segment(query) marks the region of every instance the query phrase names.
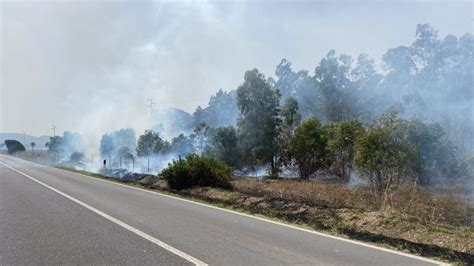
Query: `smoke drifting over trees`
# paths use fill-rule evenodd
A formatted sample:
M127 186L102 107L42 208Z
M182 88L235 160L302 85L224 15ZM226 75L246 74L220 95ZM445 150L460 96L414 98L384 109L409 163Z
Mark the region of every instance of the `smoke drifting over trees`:
M393 176L380 172L382 166L403 176L416 176L423 183L429 183L433 177L466 176L471 164L469 159L473 152L474 122L472 114L474 102L473 89L474 35L467 33L459 37L448 35L441 39L430 25L422 24L416 26L414 39L410 45L387 49L380 67L367 54L360 54L355 61L351 56L330 50L311 71L303 70L294 70L289 60L283 58L274 71L275 77L267 77L256 69L247 71L240 86L235 90L225 91L221 89L211 97L207 106L199 107L191 114L177 108L150 112L153 125L137 138L134 129L122 129L104 134L100 141L100 157L121 166L124 159L133 160L152 156L153 170L157 171L174 158L183 157L192 154L215 156L236 167L242 168L262 166L269 168L269 174L277 176L284 167L299 167L300 176L307 178L317 171L326 170L348 182L355 166L367 176L373 176L373 183L380 187L384 186L379 174ZM47 148L62 159L75 152L83 153L86 149L85 140L77 133L65 132L63 136L52 137ZM370 157L376 152L372 146L387 148L383 151L395 154L380 154L381 158ZM388 160L397 164L404 161L401 165L389 165ZM379 164L371 164L378 160Z
M351 19L351 27L379 19L389 6L390 12L413 12L426 18L425 9L416 4L395 6L388 3L383 7L367 4L371 11L362 11L358 5L349 4L343 9L324 3L302 5L282 3L275 5L238 3L229 5L208 2L183 6L174 3L135 5L127 3L74 3L62 6L54 4L33 8L33 4L1 4L8 12L1 12L5 18L2 65L9 65L1 73L9 93L31 91L34 102L54 102L60 105L44 104L42 111L77 108L72 116L63 115L72 126L66 129L80 132L80 136L68 132L50 139L47 149L59 159L69 160L74 152L83 153L84 157L75 154L73 161L104 158L121 166L123 158L142 160L151 156L155 172L173 158L194 154L218 157L235 167L245 169L259 167L269 168L274 177L284 169L301 166L303 161L311 168L301 175L307 177L316 171L327 171L347 181L356 169L375 180L377 176L367 164L372 158L361 156L371 154L369 145L387 138L393 141L385 144L417 162L418 166L394 166L389 171L422 177L430 184L429 176L464 175L460 169L468 169L469 158L474 150L473 86L474 38L464 23L456 23L459 12L466 16L461 4L434 4L430 14L451 12L448 19L452 25L439 24L443 37L430 25L412 21L396 19L397 25L404 28L412 27L412 41L401 35L389 35L385 26L382 38L373 39L381 31L375 26L373 30L374 36L365 36L365 30L345 30L348 24L343 13L348 12L365 19ZM48 58L51 67L44 67L23 79L24 61L33 66L41 65L41 58ZM318 155L300 154L306 142L317 148ZM62 88L55 93L39 93L31 88L31 83L40 88ZM2 100L2 105L14 114L32 110L25 108L20 111ZM147 110L145 101L150 97L157 103ZM32 38L43 45L23 47L30 43L27 38ZM6 123L17 126L19 120L7 116ZM443 161L440 154L449 154L453 162ZM31 21L14 15L25 11ZM268 20L261 20L261 10L268 11ZM91 29L85 21L91 21L98 26ZM340 20L326 18L328 11ZM71 28L84 35L79 40ZM43 31L48 24L55 25L50 31ZM385 116L396 112L397 116L390 120ZM208 105L194 107L205 102L209 95ZM32 126L37 127L38 121L31 121ZM83 40L97 40L94 44ZM447 34L451 29L457 35Z

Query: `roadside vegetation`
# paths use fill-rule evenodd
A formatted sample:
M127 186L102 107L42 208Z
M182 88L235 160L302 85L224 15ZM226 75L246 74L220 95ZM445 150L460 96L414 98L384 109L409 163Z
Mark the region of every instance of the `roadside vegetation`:
M415 41L411 45L389 49L382 58L386 74L377 73L374 61L366 55L360 55L355 62L347 55L338 55L332 50L316 65L313 76L306 71L293 71L290 61L283 59L275 70L276 80L268 78L256 69L246 71L241 86L230 92L220 91L210 99L208 108L198 107L192 115L176 111L171 128L177 132L173 137L164 138L163 125L159 124L136 137L134 129L123 129L104 134L100 142L100 159L109 161L108 167L126 171L142 171L148 173L126 181L146 188L157 189L255 214L259 214L360 240L388 245L408 252L469 264L474 263L473 185L474 171L472 107L472 79L474 38L471 33L458 38L450 35L441 40L430 25L417 25ZM47 151L22 151L10 152L43 163L87 170L86 156L82 152L81 136L76 133L66 132L61 136L53 136L46 145ZM150 160L164 164L156 172L150 171ZM105 176L116 178L106 171Z

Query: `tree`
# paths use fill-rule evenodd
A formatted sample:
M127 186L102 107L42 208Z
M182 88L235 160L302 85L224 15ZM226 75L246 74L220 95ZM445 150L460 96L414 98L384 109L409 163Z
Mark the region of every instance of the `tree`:
M139 136L139 137L136 150L138 156L149 156L153 154L157 154L164 153L168 151L169 144L160 137L159 134L151 130L146 130L144 134Z
M301 120L301 114L297 111L299 111L299 107L298 102L295 98L291 97L290 97L285 100L285 103L281 111L282 120L283 124L283 127L289 129L287 130L292 131L300 124Z
M296 128L294 136L290 142L289 151L291 155L295 160L297 164L301 178L308 179L314 172L327 166L327 137L318 119L314 118L310 118L304 122L298 127Z
M4 142L7 149L8 154L14 154L18 152L22 152L26 150L23 144L16 140L5 140Z
M428 123L416 118L403 121L400 128L401 134L405 140L407 142L413 147L416 160L412 161L413 170L416 174L418 179L421 184L426 185L430 184L432 179L436 177L447 177L452 178L458 175L458 167L460 159L457 157L455 148L447 138L443 129L438 123Z
M335 122L327 125L325 128L328 140L328 153L331 163L330 167L342 181L349 181L350 176L350 172L352 169L352 163L355 153L355 146L356 140L364 131L362 124L358 121L353 121L349 122Z
M301 123L301 116L298 111L299 107L296 98L290 97L285 100L285 103L281 111L282 126L277 145L278 145L278 163L284 165L290 164L291 160L291 156L289 150L289 143L293 136L294 131L297 126Z
M32 149L32 153L34 150L34 146L35 148L36 144L35 142L31 142L30 145Z
M373 119L375 115L386 110L387 106L386 99L382 93L380 87L383 76L377 73L375 63L374 65L374 60L365 54L359 54L355 68L351 72L352 80L354 88L357 92L358 96L353 99L353 100L357 101L356 106L358 106L360 114L360 119L365 122ZM370 109L366 108L370 105Z
M384 200L381 206L385 206L388 195L391 190L401 179L411 179L416 178L415 166L419 164L416 152L415 147L406 140L401 130L404 121L400 119L395 112L383 115L374 121L365 134L360 135L356 142L356 148L355 165L362 175L368 178L374 191L380 194L384 194Z
M315 116L321 116L322 112L321 111L320 101L321 97L319 89L313 78L308 75L308 71L303 70L296 72L291 68L291 62L285 59L282 59L279 65L276 67L275 74L278 79L274 84L274 88L281 93L281 105L290 97L295 98L299 104L299 106L302 116L306 119Z
M111 159L111 157L115 149L116 149L112 136L108 134L104 134L101 139L100 144L100 153L102 158L109 158L109 162Z
M103 135L101 139L100 146L100 151L102 158L108 158L111 164L112 158L116 162L120 162L124 154L121 154L121 150L124 149L128 150L130 153L136 149L136 142L135 131L130 128L122 128L122 129L110 132Z
M50 137L50 141L45 144L46 148L48 148L49 151L57 156L59 154L64 152L64 149L62 145L62 137L60 136L53 136L55 137Z
M241 141L243 157L251 164L270 164L271 175L276 175L278 171L276 162L277 144L276 146L277 139L280 129L281 121L279 117L279 103L280 95L278 91L272 89L265 79L264 75L260 73L256 68L245 73L244 82L237 90L237 104L240 110L240 115L238 122L239 137Z
M124 163L130 163L134 164L134 156L128 147L123 147L118 150L117 155L119 157L120 163L120 167L122 167L122 161L124 161Z
M228 127L221 127L216 129L216 132L213 138L213 142L216 152L216 156L220 159L232 166L238 166L239 154L237 146L238 144L238 140L237 133L234 127L230 126Z
M357 95L351 80L351 70L352 58L347 55L336 56L336 52L332 49L321 61L315 70L315 80L318 84L321 94L325 118L328 121L332 121L336 122L341 121L346 121L354 119L358 117L360 113L359 106L357 106Z
M129 128L124 128L117 131L112 132L111 136L112 136L114 143L115 149L119 149L123 147L127 147L130 151L132 151L136 149L136 141L135 132L133 129Z
M209 144L210 140L212 137L212 132L213 132L212 128L205 123L200 123L195 127L193 135L191 136L193 140L195 149L197 154L202 156L205 151L209 150Z
M183 157L193 153L194 152L194 148L192 139L187 137L183 134L181 134L171 140L171 151L175 153L179 156L183 156Z
M279 65L276 67L275 74L278 79L275 84L275 87L280 91L283 100L287 99L288 97L292 97L296 93L295 88L295 84L298 77L296 73L292 70L291 66L291 62L285 59L282 59Z
M195 123L195 125L199 125L200 123L204 123L211 127L221 127L226 126L235 125L239 112L236 102L236 94L235 90L230 91L226 92L220 89L215 95L211 96L207 107L203 108L198 106L196 110L193 114Z

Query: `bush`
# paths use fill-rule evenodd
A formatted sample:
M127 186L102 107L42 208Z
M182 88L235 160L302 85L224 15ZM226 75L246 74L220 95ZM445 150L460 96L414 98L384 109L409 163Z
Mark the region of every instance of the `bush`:
M299 172L301 177L307 179L316 171L327 166L327 138L319 121L315 118L310 118L297 127L295 131L294 136L290 141L289 150L291 155L295 160L298 165Z
M9 154L13 154L17 152L21 152L25 151L25 148L23 144L16 140L5 140L5 146L7 147L8 151Z
M196 186L209 187L231 188L230 179L231 181L232 171L230 167L222 161L212 157L207 157L194 155L190 155L184 160L178 160L171 163L160 173L161 177L167 181L169 188L180 190Z

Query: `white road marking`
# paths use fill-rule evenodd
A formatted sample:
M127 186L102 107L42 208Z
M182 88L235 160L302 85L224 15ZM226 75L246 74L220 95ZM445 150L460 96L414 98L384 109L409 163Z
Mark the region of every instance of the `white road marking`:
M147 234L142 231L127 224L97 209L67 194L56 189L36 179L27 174L20 171L2 162L0 162L4 166L20 174L41 185L57 193L91 211L124 228L149 241L155 244L196 265L203 266L207 265L207 264L177 249Z
M438 265L449 265L449 264L442 262L406 253L399 251L389 249L345 238L335 236L304 228L289 224L247 214L223 208L198 202L162 193L155 191L148 190L127 185L103 179L93 177L82 174L76 172L68 171L63 169L46 166L53 169L71 174L83 176L93 180L104 182L119 186L142 191L160 196L174 199L198 205L205 207L214 209L250 218L255 219L266 222L309 233L324 237L346 242L361 246L378 250L423 261ZM32 162L19 158L12 157L14 158L28 163L42 165L40 166L45 166L37 163Z

